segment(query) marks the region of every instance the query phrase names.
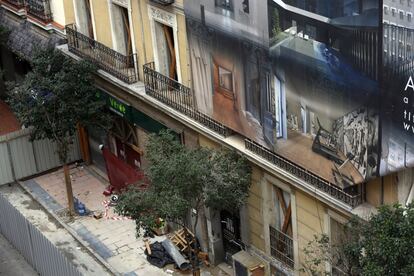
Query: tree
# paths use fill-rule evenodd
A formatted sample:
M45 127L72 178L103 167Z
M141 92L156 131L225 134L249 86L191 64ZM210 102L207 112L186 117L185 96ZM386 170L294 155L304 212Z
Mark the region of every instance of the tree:
M414 244L414 205L402 206L397 204L393 206L384 206L379 208L377 214L372 216L367 222L357 218L352 218L345 228L345 236L348 238L336 245L332 245L327 237L317 238L307 246L304 251L307 261L304 265L304 270L311 275L327 275L320 268L320 264L326 261L333 266L339 266L345 270L346 275L365 275L369 276L380 275L414 275L414 256L413 252ZM341 259L335 258L335 256L341 256ZM313 254L317 252L322 254Z
M0 26L0 48L7 45L7 42L9 38L10 32L7 28L1 25ZM4 92L4 80L3 76L4 76L3 68L0 68L0 91L3 90ZM3 92L0 92L0 97L2 97Z
M194 234L195 232L200 214L205 206L217 209L227 208L231 210L237 209L245 203L251 181L251 167L245 158L231 151L202 148L190 149L179 143L174 135L167 131L161 131L159 135L151 135L147 145L146 155L149 161L149 166L146 175L150 184L146 190L141 190L133 186L120 195L115 211L119 214L132 217L136 223L138 236L141 227L148 228L156 227L160 217L161 218L184 227L190 210L194 210L196 215L191 227Z
M56 143L58 156L63 166L70 214L74 215L73 194L69 176L68 159L70 148L74 141L78 124L85 127L90 126L99 126L108 129L112 121L110 115L104 111L105 102L97 98L97 90L94 86L93 73L97 70L91 63L84 61L77 62L65 56L58 50L49 49L37 52L32 61L32 71L27 74L23 82L8 91L9 103L23 125L32 128L31 140L48 139Z

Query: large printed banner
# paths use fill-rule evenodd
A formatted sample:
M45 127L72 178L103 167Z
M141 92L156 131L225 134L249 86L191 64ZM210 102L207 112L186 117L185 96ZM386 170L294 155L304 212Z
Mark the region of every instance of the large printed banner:
M389 31L388 37L397 36L396 48L400 47L398 38L413 39L414 33L404 28L385 25L380 21L381 0L185 0L185 9L194 92L198 109L234 130L307 169L341 188L347 188L373 177L414 165L414 85L410 75L413 69L413 51L399 59L400 52L384 51L381 46L382 37ZM388 45L385 37L383 43Z

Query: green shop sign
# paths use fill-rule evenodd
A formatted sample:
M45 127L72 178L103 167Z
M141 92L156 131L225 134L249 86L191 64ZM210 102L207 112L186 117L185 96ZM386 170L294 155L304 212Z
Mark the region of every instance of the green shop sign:
M97 97L105 100L109 109L113 112L131 122L132 120L132 110L131 106L121 100L114 97L102 91L97 93Z
M150 117L143 113L135 109L128 104L121 100L103 91L97 92L97 98L101 98L106 101L108 108L113 112L124 118L131 123L145 130L150 133L157 133L163 129L167 129L167 127L159 122ZM178 138L178 133L176 133Z

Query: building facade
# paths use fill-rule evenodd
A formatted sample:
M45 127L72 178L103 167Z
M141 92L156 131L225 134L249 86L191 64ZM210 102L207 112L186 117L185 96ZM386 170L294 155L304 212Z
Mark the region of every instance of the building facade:
M304 261L303 249L314 236L325 233L334 240L339 229L352 215L367 216L378 206L397 202L408 203L414 195L412 170L403 168L412 166L410 148L414 138L410 136L392 135L395 121L382 125L383 111L379 102L383 78L381 37L385 36L385 28L380 19L380 1L332 1L172 0L53 0L43 1L3 0L1 4L0 24L10 28L9 48L16 53L28 51L21 56L30 60L31 52L24 49L34 44L55 46L73 59L88 59L99 67L95 82L116 118L115 127L108 133L95 129L80 130L84 159L105 174L105 164L98 145L105 144L120 160L137 169L146 169L145 146L149 134L167 128L175 132L182 142L189 147L222 147L238 151L252 163L253 171L250 193L246 206L240 210L205 210L205 218L200 224L198 233L202 246L214 264L235 260L235 270L240 272L247 263L246 258L259 265L255 275L297 275ZM42 38L21 48L18 43L20 36ZM412 72L412 55L404 55L409 65L403 66L407 75ZM340 267L322 267L339 275ZM1 54L2 67L7 63L7 54ZM13 23L19 25L25 32L15 31ZM407 158L399 160L401 146ZM239 258L240 252L247 252L247 257Z

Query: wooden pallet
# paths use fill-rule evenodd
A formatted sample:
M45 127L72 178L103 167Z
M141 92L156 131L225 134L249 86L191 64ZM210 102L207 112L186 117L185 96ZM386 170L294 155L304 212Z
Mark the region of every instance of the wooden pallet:
M181 252L183 252L186 250L188 250L188 247L187 242L185 238L185 231L183 228L173 233L175 234L171 237L171 241L178 247ZM188 234L190 234L192 238L194 238L194 234L191 231L187 230ZM190 243L190 247L193 243L193 239L191 239Z

